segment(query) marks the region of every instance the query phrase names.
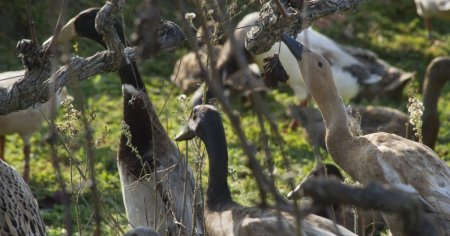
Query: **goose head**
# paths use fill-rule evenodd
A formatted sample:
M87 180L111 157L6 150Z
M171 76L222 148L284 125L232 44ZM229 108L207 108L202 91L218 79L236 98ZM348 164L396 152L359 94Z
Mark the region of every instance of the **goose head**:
M197 136L202 139L205 138L207 132L211 127L218 126L223 126L221 122L221 118L219 113L213 106L209 105L198 105L194 107L186 125L182 129L182 130L175 138L176 141L190 140Z

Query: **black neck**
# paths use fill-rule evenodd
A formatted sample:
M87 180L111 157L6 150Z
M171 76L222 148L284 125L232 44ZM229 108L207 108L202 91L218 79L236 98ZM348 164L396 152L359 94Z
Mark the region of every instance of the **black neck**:
M226 203L232 202L231 194L229 189L227 180L228 164L227 144L223 126L220 117L210 117L215 119L211 119L208 123L201 127L204 132L198 132L197 134L205 144L209 160L209 177L206 195L206 207L212 210L221 206Z
M101 45L106 48L102 35L97 32L95 28L95 18L100 8L90 8L78 14L74 23L76 32L79 36L87 38L97 42ZM145 87L142 81L136 62L133 61L129 64L125 64L119 69L119 73L121 80L122 85L126 84L131 85L137 89L145 91ZM116 20L114 20L114 26L120 39L125 46L129 46L127 41L121 24Z
M132 95L123 89L123 120L129 127L131 135L131 145L137 149L140 156L144 158L151 170L153 170L152 152L153 148L152 135L152 120L149 113L154 111L151 109L146 109L144 102L140 99L134 99L131 103ZM95 29L95 18L99 8L93 8L82 12L77 17L75 23L75 28L79 36L88 38L97 42L103 46L106 47L102 37ZM146 173L142 171L141 161L127 144L128 139L122 132L120 143L118 159L126 163L128 169L133 175L138 176ZM136 62L133 61L129 64L123 64L119 70L119 74L122 85L130 85L134 88L141 91L146 92L145 87L139 72ZM123 30L119 22L115 21L114 26L123 44L128 45Z

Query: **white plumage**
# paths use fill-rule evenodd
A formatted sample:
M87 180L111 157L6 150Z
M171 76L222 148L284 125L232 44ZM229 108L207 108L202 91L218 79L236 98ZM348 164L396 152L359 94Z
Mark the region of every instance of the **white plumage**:
M415 0L417 11L418 14L423 17L435 17L439 18L450 19L450 1L448 0Z
M378 83L398 86L402 83L394 83L395 80L405 81L404 72L387 64L383 61L377 58L375 54L371 55L370 63L360 60L357 55L353 55L347 48L338 45L335 41L311 28L308 28L297 35L296 40L308 46L309 49L321 55L331 64L331 68L335 84L340 94L345 101L353 98L361 92L365 86L376 84ZM286 46L282 43L280 48L280 42L276 42L268 52L253 56L257 64L262 68L264 58L275 54L279 54L280 61L289 76L288 84L293 90L298 99L302 101L308 98L310 94L304 83L300 70L296 64L296 60ZM258 12L247 14L237 25L238 30L235 34L239 40L244 40L245 33L249 30L249 26L255 24L259 17ZM394 76L387 83L385 77L392 72L396 72ZM405 77L410 78L412 74ZM385 87L381 84L381 88Z

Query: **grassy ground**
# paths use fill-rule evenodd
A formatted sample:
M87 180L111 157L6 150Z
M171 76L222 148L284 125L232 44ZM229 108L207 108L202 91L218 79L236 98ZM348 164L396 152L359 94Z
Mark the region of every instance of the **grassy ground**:
M388 62L405 70L417 72L417 84L422 80L426 66L434 57L448 55L450 51L450 29L447 22L435 21L435 35L438 41L432 45L427 39L422 20L416 15L413 0L394 1L381 0L366 2L354 12L349 14L347 23L339 23L325 30L326 34L345 44L360 46L371 49ZM118 76L114 74L108 74L89 79L80 85L84 96L75 100L87 102L91 115L91 122L96 140L95 151L97 177L103 202L104 230L110 234L118 234L117 226L111 226L114 218L122 228L126 228L126 222L115 159L120 134L121 108L121 88ZM83 130L75 114L67 107L59 110L58 126L61 130L64 143L70 151L66 151L60 143L57 148L58 156L61 160L65 180L72 192L73 226L83 234L90 235L92 231L92 203L88 183L81 180L76 165L83 172L87 172L85 151L83 147ZM186 116L189 111L185 102L175 98L180 94L176 89L171 91L172 85L168 82L175 60L187 50L181 50L175 53L160 56L144 63L140 67L149 93L157 111L161 111L160 117L172 138L177 133L181 120L180 111ZM54 195L59 189L50 160L50 149L41 140L47 129L43 127L42 132L35 134L32 140L32 176L30 186L36 197L40 201L44 218L52 236L63 234L63 213L62 206L55 202ZM291 173L283 169L281 153L272 134L270 144L275 159L277 183L284 195L290 190L285 183L286 178L293 175L298 182L314 165L312 149L305 139L304 130L282 132L285 149L291 163ZM243 164L246 159L226 117L224 117L230 156L230 182L233 195L238 202L250 205L257 201L258 195L254 180L249 171ZM443 90L439 106L441 125L436 150L441 157L450 163L450 87L448 83ZM282 131L291 119L285 115L285 107L297 101L289 89L284 87L265 96L265 100L279 127ZM258 121L253 111L236 100L234 107L241 114L242 124L247 135L256 146L258 158L263 159L264 151L259 141L259 130ZM0 69L6 70L20 69L20 63L15 57L14 44L22 35L1 35L0 51L3 56L0 60ZM12 135L8 137L6 160L21 171L23 158L21 152L22 142L17 135ZM380 99L372 103L390 106L406 111L406 99L399 101ZM88 55L96 47L82 40L78 40L83 54ZM73 13L88 6L90 1L79 1L69 12ZM129 1L125 16L126 22L131 22L129 16L136 1ZM355 32L353 38L346 37L342 30L351 26ZM37 29L41 33L49 36L50 28L42 26ZM37 8L38 20L42 20L44 9ZM162 4L162 10L168 12L170 8ZM185 143L180 143L180 149L185 150ZM193 163L192 153L188 156ZM327 156L327 162L332 160Z

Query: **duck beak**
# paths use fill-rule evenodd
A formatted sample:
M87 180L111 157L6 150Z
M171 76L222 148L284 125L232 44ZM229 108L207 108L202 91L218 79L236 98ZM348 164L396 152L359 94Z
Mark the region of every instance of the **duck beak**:
M283 43L288 47L290 51L294 56L297 60L301 60L301 56L303 52L305 47L300 43L286 33L282 33L281 38Z
M181 141L190 140L194 138L196 136L194 131L191 129L190 129L188 125L185 125L181 130L177 136L175 137L175 141Z

